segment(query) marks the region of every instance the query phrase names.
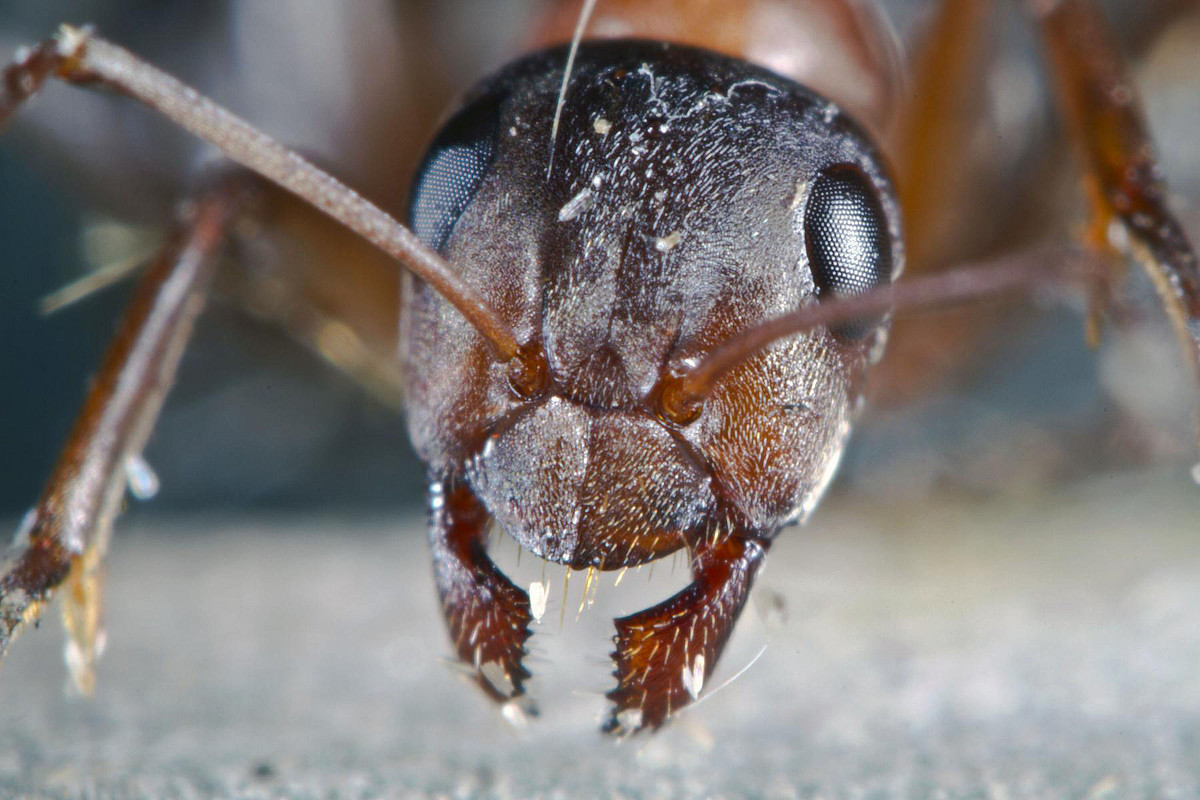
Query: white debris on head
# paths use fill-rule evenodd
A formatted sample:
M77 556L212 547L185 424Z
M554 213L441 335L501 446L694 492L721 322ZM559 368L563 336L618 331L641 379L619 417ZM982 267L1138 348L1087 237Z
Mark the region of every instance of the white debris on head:
M560 222L570 221L589 208L592 204L593 198L591 189L586 187L569 200L559 211L558 218Z
M677 230L665 236L658 238L655 243L655 249L659 252L668 252L680 243L683 237L682 231Z
M793 211L799 209L803 204L804 199L808 196L809 190L809 181L801 179L797 184L795 191L789 207Z

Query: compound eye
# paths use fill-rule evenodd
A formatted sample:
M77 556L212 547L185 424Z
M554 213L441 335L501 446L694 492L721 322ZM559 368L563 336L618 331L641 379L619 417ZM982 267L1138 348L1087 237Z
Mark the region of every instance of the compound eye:
M854 165L839 165L823 170L812 186L805 211L804 224L807 254L819 298L862 294L890 282L893 268L891 240L884 211L877 192L864 172ZM834 327L834 332L841 337L853 340L860 339L871 331L880 320L859 320Z
M492 93L474 101L454 115L442 128L427 151L413 181L409 207L409 225L422 242L437 251L442 251L456 223L471 201L491 168L495 154L500 114L500 98Z

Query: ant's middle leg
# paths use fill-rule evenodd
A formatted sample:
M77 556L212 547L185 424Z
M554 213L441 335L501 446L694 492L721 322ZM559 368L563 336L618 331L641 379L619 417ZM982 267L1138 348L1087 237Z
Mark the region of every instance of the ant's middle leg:
M205 302L220 248L234 220L241 214L254 192L244 173L220 179L191 206L190 218L179 235L143 276L37 505L28 513L16 540L16 552L0 572L0 659L23 625L37 621L42 606L65 581L69 585L63 613L70 639L67 661L77 688L86 693L91 691L100 631L99 595L102 560L129 479L128 471L140 456L171 384L195 319Z

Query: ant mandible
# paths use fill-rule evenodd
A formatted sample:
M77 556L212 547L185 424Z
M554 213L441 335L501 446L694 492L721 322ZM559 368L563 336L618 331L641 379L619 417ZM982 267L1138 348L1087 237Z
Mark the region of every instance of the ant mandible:
M485 549L487 525L494 519L526 550L572 569L620 570L687 549L694 582L664 603L616 621L616 686L606 730L619 734L658 727L697 696L714 668L774 537L814 509L836 468L861 399L864 376L880 355L892 312L967 300L1044 281L1088 279L1100 311L1102 277L1076 260L1049 271L1023 265L921 278L891 286L906 261L897 190L870 135L839 106L788 78L730 55L681 43L580 40L585 12L572 43L520 59L473 89L433 141L413 183L408 228L324 172L177 81L86 30L64 27L57 37L20 54L4 74L0 124L50 78L107 87L140 100L222 150L233 161L302 198L403 263L402 360L409 434L429 471L430 535L435 581L456 653L491 697L506 704L524 695L526 642L534 616L529 596L492 564ZM20 549L0 578L0 654L62 584L71 585L66 609L76 681L87 688L96 657L98 570L126 484L125 464L144 447L233 222L256 203L262 186L239 170L216 179L199 197L186 228L144 277L61 458L19 537ZM1085 154L1098 228L1118 220L1152 275L1194 367L1200 368L1200 280L1190 246L1163 202L1163 189L1119 60L1090 1L1028 4L1051 54L1064 110ZM956 20L971 3L945 3L948 27Z

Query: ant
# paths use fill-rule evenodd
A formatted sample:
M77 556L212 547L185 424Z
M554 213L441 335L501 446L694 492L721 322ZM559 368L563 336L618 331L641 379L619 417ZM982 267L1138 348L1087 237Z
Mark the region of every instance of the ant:
M1113 278L1087 256L917 276L894 283L908 261L924 267L930 234L901 222L901 206L928 202L912 181L896 182L870 132L846 108L885 118L887 87L844 108L802 84L728 53L728 42L617 40L581 40L594 4L587 3L570 42L517 60L474 88L434 138L414 180L405 226L335 178L179 82L87 29L63 27L56 37L21 52L3 75L0 124L49 79L108 88L139 100L218 148L243 168L219 174L197 195L180 234L145 274L45 492L18 534L18 550L0 579L0 654L60 587L67 586L68 659L77 684L88 690L97 653L99 572L116 513L211 282L217 256L237 221L270 199L264 179L311 204L402 264L401 373L410 436L429 473L430 538L435 582L456 654L491 698L513 704L525 693L525 652L536 603L493 564L485 550L487 525L495 519L525 550L578 571L620 570L686 550L693 583L661 604L616 621L616 686L605 731L621 735L658 727L701 694L777 534L813 511L836 469L862 398L868 372L882 354L892 316L1046 284L1083 283L1090 295L1094 331L1111 301ZM1028 1L1026 10L1051 55L1064 113L1084 155L1094 216L1091 251L1107 256L1114 245L1095 232L1121 228L1129 249L1150 272L1193 368L1200 372L1200 277L1190 244L1164 202L1164 187L1121 61L1090 0ZM976 2L946 2L942 14L948 59L957 37L980 24ZM853 30L874 43L867 18L854 16ZM914 158L929 145L919 137L907 145ZM867 62L888 61L870 44Z

